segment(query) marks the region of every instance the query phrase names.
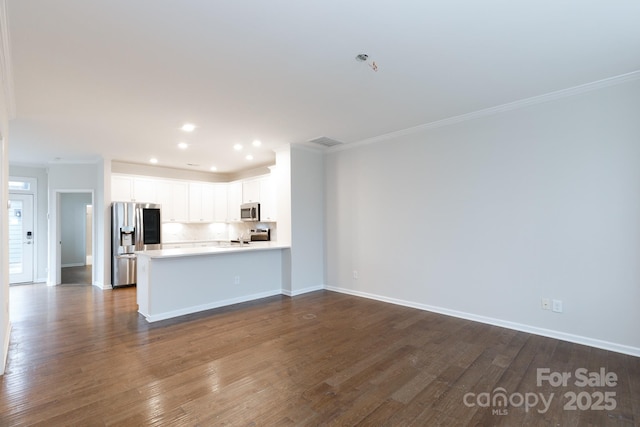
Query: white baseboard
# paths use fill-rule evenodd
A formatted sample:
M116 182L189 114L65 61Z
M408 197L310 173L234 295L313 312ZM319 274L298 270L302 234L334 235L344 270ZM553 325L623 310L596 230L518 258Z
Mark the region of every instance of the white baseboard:
M625 345L573 334L507 321L434 306L397 299L364 292L356 291L338 287L330 286L324 286L327 290L380 301L446 315L524 332L597 348L612 351L637 357L640 357L640 348Z
M70 267L83 267L87 264L83 263L71 263L67 264L63 264L62 263L61 268Z
M5 340L4 345L2 349L2 364L0 367L0 375L3 375L5 373L6 365L8 357L9 346L10 342L12 325L10 321L9 321L7 325L7 329L5 333Z
M104 283L98 282L97 281L93 283L93 286L95 286L103 290L105 290L112 289L112 285L109 284L107 285L102 284Z
M168 319L176 317L199 312L221 307L250 301L282 294L280 288L278 290L269 291L256 294L243 296L196 306L188 307L168 312L151 315L146 315L140 312L149 323Z
M297 290L291 291L283 289L281 293L287 296L292 297L316 291L325 289L326 287L323 285L318 285Z

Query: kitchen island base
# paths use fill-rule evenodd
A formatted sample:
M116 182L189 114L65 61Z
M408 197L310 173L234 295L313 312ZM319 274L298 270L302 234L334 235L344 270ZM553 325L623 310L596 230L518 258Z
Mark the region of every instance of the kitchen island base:
M138 272L137 295L138 310L149 323L224 306L281 294L283 286L283 254L288 248L271 247L260 250L232 250L187 252L176 250L150 251L138 253Z

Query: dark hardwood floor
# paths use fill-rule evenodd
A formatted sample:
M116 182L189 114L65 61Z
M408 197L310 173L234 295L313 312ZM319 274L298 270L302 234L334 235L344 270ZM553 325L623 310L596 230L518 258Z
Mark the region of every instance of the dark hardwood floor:
M92 285L92 265L84 265L86 266L66 267L61 268L61 284Z
M0 425L85 426L93 425L126 426L292 425L545 426L632 426L640 424L640 359L633 357L412 309L326 291L316 292L292 298L278 296L149 325L136 311L135 287L104 291L91 286L48 286L37 284L10 288L12 330L6 374L0 380ZM579 387L574 372L582 367L591 372L605 371L617 375L616 385ZM548 367L551 379L559 372L573 373L566 386L553 387L548 380L537 386L537 369Z

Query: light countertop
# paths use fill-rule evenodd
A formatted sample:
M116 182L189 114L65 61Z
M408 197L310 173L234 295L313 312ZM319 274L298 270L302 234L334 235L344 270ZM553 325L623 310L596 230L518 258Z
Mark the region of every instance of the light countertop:
M221 244L218 246L214 246L179 248L164 249L156 250L141 251L135 252L139 256L147 256L151 258L166 258L185 257L209 255L230 253L280 249L286 249L291 246L273 241L259 242L253 241L244 245L234 244Z

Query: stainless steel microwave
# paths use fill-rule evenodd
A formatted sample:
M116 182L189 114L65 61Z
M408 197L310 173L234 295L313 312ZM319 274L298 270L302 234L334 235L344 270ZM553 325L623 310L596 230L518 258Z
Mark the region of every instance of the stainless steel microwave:
M240 217L242 221L260 221L260 203L246 203L241 205Z

